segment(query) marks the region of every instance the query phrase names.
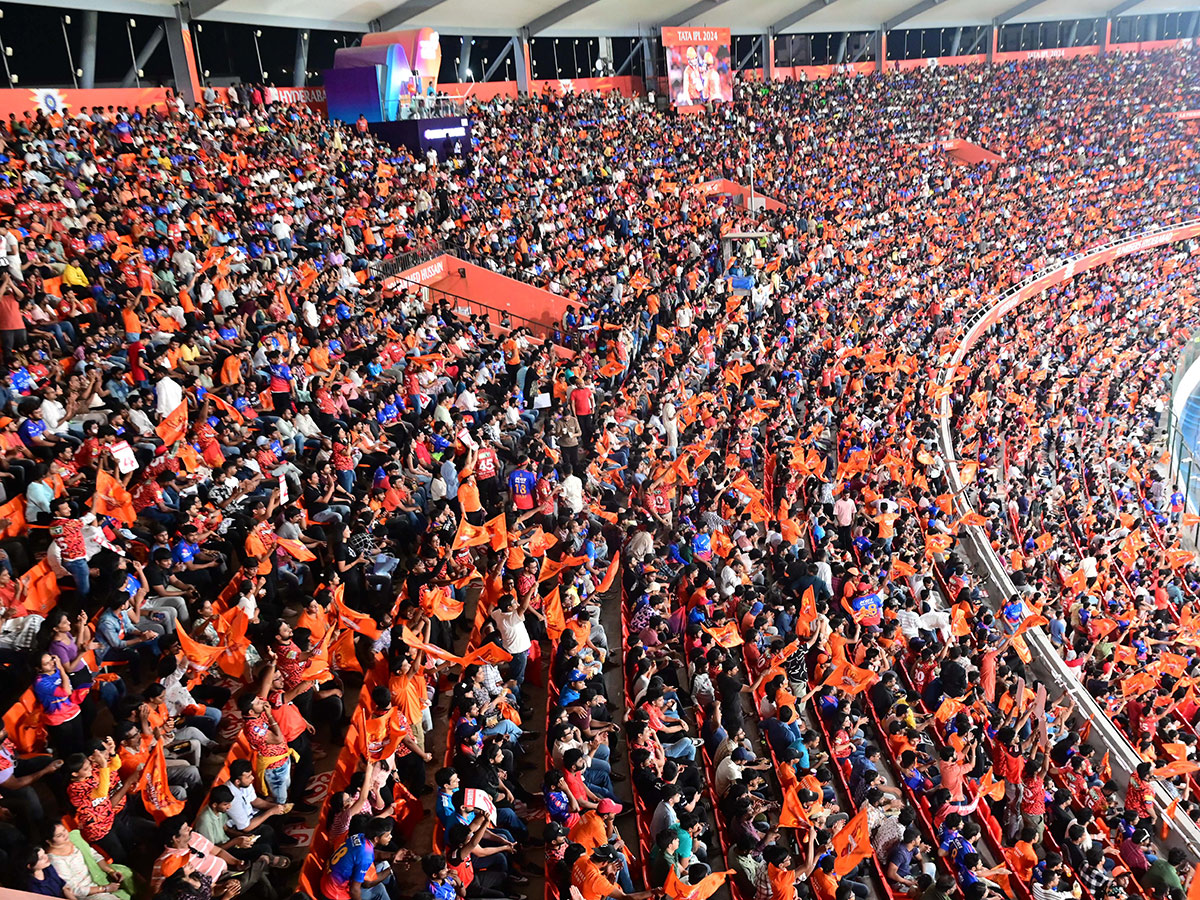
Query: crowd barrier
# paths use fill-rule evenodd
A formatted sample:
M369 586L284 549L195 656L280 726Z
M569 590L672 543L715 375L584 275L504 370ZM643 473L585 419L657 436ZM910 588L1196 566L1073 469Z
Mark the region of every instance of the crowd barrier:
M989 328L1029 299L1084 272L1145 250L1200 236L1200 220L1190 220L1173 226L1151 229L1130 238L1122 238L1057 260L1001 294L997 299L968 322L956 349L937 377L940 384L947 385L972 346ZM1092 725L1089 742L1108 752L1114 780L1124 789L1133 770L1141 760L1127 739L1064 663L1041 626L1027 630L1024 636L1033 656L1031 666L1041 680L1069 693L1075 699L1077 711ZM972 571L986 585L988 598L995 610L1017 591L981 526L963 526L959 543L972 565ZM950 428L950 395L941 399L938 439L939 449L946 461L946 472L958 516L974 511L964 489ZM1200 829L1183 811L1178 811L1170 818L1171 832L1167 844L1181 847L1194 859L1200 859ZM1154 784L1153 804L1161 818L1166 818L1172 800L1162 786Z

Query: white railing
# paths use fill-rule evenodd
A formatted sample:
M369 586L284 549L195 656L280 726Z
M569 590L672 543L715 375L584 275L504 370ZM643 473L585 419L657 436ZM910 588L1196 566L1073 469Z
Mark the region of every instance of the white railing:
M957 348L938 376L939 384L949 384L952 375L982 333L1026 300L1087 270L1131 254L1200 235L1200 218L1148 230L1131 237L1119 239L1060 259L1001 294L967 323ZM1114 780L1124 788L1133 769L1142 761L1130 743L1072 673L1050 641L1043 627L1031 628L1025 634L1035 672L1049 685L1058 687L1075 699L1077 713L1091 722L1090 742L1109 753ZM976 567L976 572L1000 596L988 592L990 601L1002 603L1017 592L981 525L964 527L959 537ZM941 400L938 439L958 514L974 511L963 485L950 428L950 396ZM1200 828L1181 810L1172 817L1169 843L1184 848L1194 860L1200 859ZM1154 783L1154 804L1160 817L1165 817L1172 798L1162 786Z

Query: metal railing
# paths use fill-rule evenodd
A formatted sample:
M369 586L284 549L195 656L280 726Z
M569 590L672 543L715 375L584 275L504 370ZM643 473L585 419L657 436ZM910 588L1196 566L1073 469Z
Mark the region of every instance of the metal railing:
M1068 668L1041 626L1025 631L1026 642L1033 654L1031 666L1040 678L1070 695L1075 700L1077 710L1093 725L1089 742L1101 742L1104 749L1108 750L1114 779L1124 788L1131 773L1142 760L1128 740ZM1129 254L1162 246L1166 241L1154 242L1163 235L1200 224L1200 218L1156 228L1085 250L1060 259L1010 288L972 317L958 339L959 346L938 376L939 384L946 384L981 333L977 328L989 315L998 319L1017 307L1022 292L1034 284L1065 271L1067 279L1075 274L1074 265L1081 259L1110 249L1127 248ZM988 599L998 613L998 606L1018 592L981 526L965 526L961 532L961 541L977 575L981 575L988 588ZM948 395L941 400L938 434L939 449L946 461L946 471L958 516L974 511L961 478L950 425L951 402ZM1171 821L1170 843L1180 846L1194 859L1200 859L1200 828L1183 811L1177 810ZM1160 784L1153 784L1153 803L1164 819L1173 798ZM1178 240L1188 239L1189 234L1180 234Z

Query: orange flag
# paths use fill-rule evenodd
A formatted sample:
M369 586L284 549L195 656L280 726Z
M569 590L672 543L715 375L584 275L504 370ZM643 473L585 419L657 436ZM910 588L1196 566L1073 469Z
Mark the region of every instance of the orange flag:
M1127 698L1140 695L1155 687L1156 683L1156 679L1148 673L1144 672L1138 672L1124 679L1121 685L1122 695Z
M496 665L511 661L512 655L497 644L489 642L475 649L469 651L463 658L464 665L469 665L484 662Z
M916 573L916 569L910 564L898 558L894 558L891 564L891 571L896 575L902 577L913 577Z
M1162 777L1166 778L1189 774L1196 771L1200 770L1200 764L1187 759L1183 760L1176 760L1158 768L1154 769L1153 774L1158 777Z
M797 635L806 637L812 634L812 624L817 620L819 613L816 605L814 588L810 585L802 594L800 606L796 619L795 627Z
M601 583L596 590L596 594L604 594L610 587L615 577L619 562L619 557L614 557L609 566Z
M316 559L315 554L308 550L301 541L294 539L278 538L278 545L284 549L288 554L298 561L304 562Z
M452 550L457 550L467 547L474 547L489 543L493 537L486 526L473 526L464 517L460 522L452 544Z
M144 805L151 812L155 819L160 824L170 817L180 814L184 808L184 801L176 799L172 793L168 781L167 766L162 741L158 740L151 751L144 769L139 788L143 796Z
M1166 555L1167 564L1173 569L1179 568L1191 562L1193 558L1193 553L1187 550L1178 549L1174 550L1169 550Z
M673 900L706 900L724 884L728 876L733 874L733 870L714 872L708 875L695 885L688 885L678 879L674 872L674 866L670 866L663 887L664 893Z
M235 407L215 394L210 392L208 396L217 407L228 415L232 421L238 424L243 424L245 420L240 411Z
M1080 569L1063 578L1063 582L1064 588L1074 593L1082 592L1086 587L1086 574Z
M333 604L339 615L342 624L374 640L380 636L381 632L378 626L370 616L350 609L343 601L344 589L344 584L338 584L334 589L332 595Z
M811 822L798 797L800 786L799 781L789 786L785 793L779 819L779 827L807 827Z
M1048 625L1049 623L1048 619L1040 615L1033 615L1024 619L1013 635L1018 636L1023 634L1032 627L1038 627Z
M1174 817L1178 808L1179 798L1174 798L1169 806L1161 823L1159 833L1160 839L1164 841L1168 839L1170 832L1170 824Z
M724 648L729 649L742 645L744 642L735 622L728 622L716 627L701 626L704 631L714 638L717 644Z
M402 625L402 640L412 649L424 652L427 656L453 664L464 664L464 659L438 646L422 641L416 633L412 631L407 625Z
M985 773L979 784L978 792L980 796L985 796L995 801L1003 799L1005 792L1005 784L1001 781L995 781L993 771L990 767Z
M207 670L225 651L224 645L210 646L198 642L187 634L185 629L179 628L176 633L184 655L192 666L201 671Z
M183 437L187 429L188 423L188 408L186 398L158 424L155 430L158 435L168 447Z
M1048 533L1042 533L1035 538L1034 543L1037 550L1044 553L1052 547L1054 542L1054 539L1052 535Z
M872 670L857 667L847 661L842 661L832 669L830 675L825 679L824 684L833 687L851 695L855 695L864 691L880 679Z
M340 671L352 671L363 672L362 667L355 652L354 633L351 629L344 629L331 646L330 651L332 667Z
M136 513L133 508L131 495L118 480L101 469L96 476L96 490L91 508L98 515L110 516L131 525L136 519Z
M332 675L332 661L330 648L337 629L331 627L326 632L320 643L307 660L300 676L302 680L326 682Z
M485 526L490 536L492 550L500 550L506 547L508 543L508 538L505 515L502 513L485 522Z
M864 806L833 838L832 842L837 854L833 869L840 876L845 876L857 866L859 862L870 857L873 853L867 819L867 810Z
M539 526L535 530L529 542L528 551L532 556L540 558L544 556L547 550L554 546L557 542L557 538L552 535L547 535Z
M566 627L566 622L558 587L557 585L544 600L543 605L547 631L552 641L557 642Z
M946 697L935 712L935 720L943 724L965 709L964 705L961 701L954 698Z
M229 676L240 679L245 676L246 668L245 650L251 643L246 637L249 621L245 612L238 606L220 616L227 626L224 651L217 662L219 668Z

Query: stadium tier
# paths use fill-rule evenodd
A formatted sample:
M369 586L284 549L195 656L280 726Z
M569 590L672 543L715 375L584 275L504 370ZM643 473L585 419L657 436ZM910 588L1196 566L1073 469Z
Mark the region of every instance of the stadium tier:
M865 27L835 0L804 6L727 0L669 11L652 31L628 23L628 4L507 2L471 15L514 18L477 81L478 50L446 54L454 11L420 0L373 12L375 26L309 64L308 2L256 28L233 1L171 8L139 55L129 23L130 82L169 66L172 86L95 87L96 43L120 8L61 23L68 51L78 28L84 53L72 85L0 92L0 413L0 894L78 899L544 900L1200 900L1200 488L1192 475L1200 400L1200 55L1196 13L1148 11L1151 25L1074 28L1050 51L1005 43L1024 9L946 0L989 21L927 59L901 52L901 21L929 32L937 3L881 4L886 22ZM537 35L593 16L630 35L626 75L601 37L604 62L536 79ZM783 34L811 17L832 30L824 62ZM295 31L295 86L268 84L284 25ZM255 78L209 78L218 20L231 67L252 60ZM5 33L41 34L33 11ZM724 6L735 28L708 25Z

